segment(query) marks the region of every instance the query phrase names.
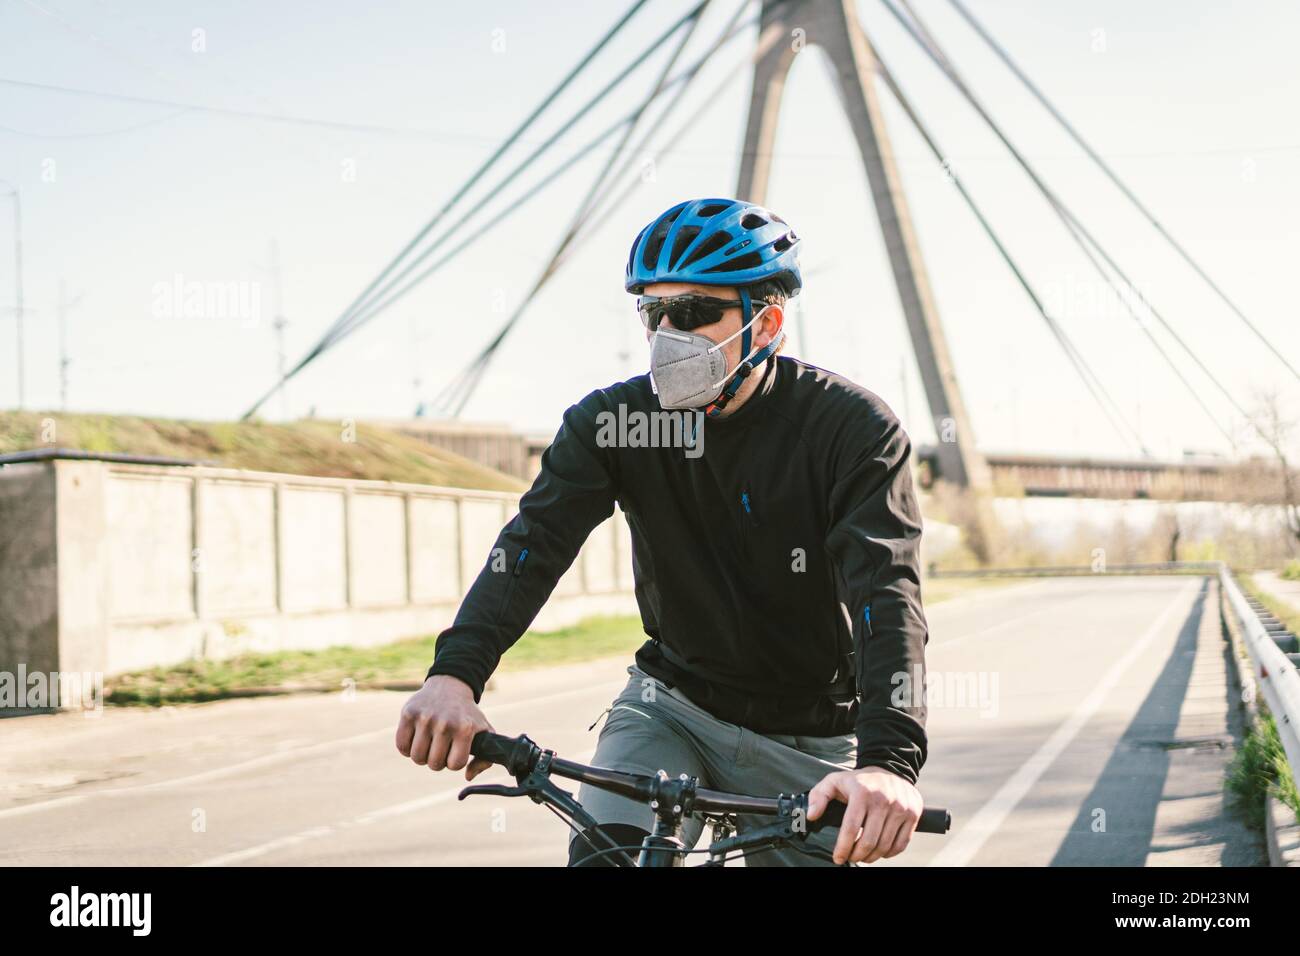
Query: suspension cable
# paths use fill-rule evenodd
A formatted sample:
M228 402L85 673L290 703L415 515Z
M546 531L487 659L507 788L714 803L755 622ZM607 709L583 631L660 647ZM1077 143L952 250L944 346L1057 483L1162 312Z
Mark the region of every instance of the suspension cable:
M890 0L880 0L910 36L942 71L1006 148L1061 219L1069 222L1068 230L1073 237L1085 239L1128 288L1141 305L1146 308L1243 418L1249 418L1235 398L1158 310L1150 303L1137 286L1096 238L1046 183L983 106L906 0L901 0L913 21L908 20ZM1103 273L1103 278L1109 282L1109 276Z
M1028 76L989 32L959 0L948 0L953 7L1106 176L1174 250L1265 346L1296 378L1300 380L1300 371L1290 363L1186 249L1165 227L1097 151L1087 142L1073 125Z
M635 0L622 16L583 57L579 62L452 196L434 216L403 248L331 325L330 332L342 325L353 310L364 301L394 268L427 236L519 138L585 69L601 51L606 47L648 0ZM321 353L325 349L319 344L241 417L246 421L291 378ZM322 342L328 341L328 331Z
M964 201L1030 300L1105 415L1119 434L1127 441L1124 429L1128 430L1143 455L1150 454L1136 429L1125 418L1114 400L1059 323L1053 318L979 206L961 180L878 52L872 48L872 53L882 78L896 100L935 158L945 170Z
M457 418L482 379L486 366L534 296L530 294L488 345L441 393L438 400L439 406ZM623 175L656 130L657 124L645 135L617 175L611 179L602 196L593 202L586 216L576 224L575 235L555 264L556 270L593 233L592 227L582 231L593 219L598 208L602 218L628 199L639 183L635 178L611 201L607 201L614 182ZM748 5L748 0L744 0L721 35L691 69L691 77L724 45L741 32L761 20L761 13L736 26L736 20ZM721 82L706 97L702 97L700 106L667 139L672 142L681 139L705 114L738 73L729 70ZM776 33L760 38L757 47L745 60L749 63L756 62L777 40ZM685 86L659 117L658 123L663 123L685 93ZM778 7L789 0L779 0Z

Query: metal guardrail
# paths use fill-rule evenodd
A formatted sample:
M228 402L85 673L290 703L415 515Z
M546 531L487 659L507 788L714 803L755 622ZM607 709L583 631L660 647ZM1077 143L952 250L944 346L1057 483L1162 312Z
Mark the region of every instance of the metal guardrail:
M1273 636L1255 614L1226 564L1220 564L1218 571L1221 588L1238 620L1240 631L1253 665L1252 679L1260 691L1274 718L1287 759L1294 771L1300 771L1300 672L1278 645Z

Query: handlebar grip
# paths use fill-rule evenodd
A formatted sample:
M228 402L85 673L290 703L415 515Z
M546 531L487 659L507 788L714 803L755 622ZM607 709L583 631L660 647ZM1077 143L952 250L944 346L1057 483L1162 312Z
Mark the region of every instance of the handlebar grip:
M917 825L917 832L940 834L947 833L951 827L951 814L946 808L924 808Z
M519 742L518 738L513 738L487 731L481 731L474 736L471 745L471 754L477 758L487 760L494 764L509 766L513 755Z
M917 832L940 834L947 833L951 825L951 816L948 810L941 808L925 808L922 812L916 828ZM832 801L816 821L811 822L816 828L841 826L847 805L839 801Z

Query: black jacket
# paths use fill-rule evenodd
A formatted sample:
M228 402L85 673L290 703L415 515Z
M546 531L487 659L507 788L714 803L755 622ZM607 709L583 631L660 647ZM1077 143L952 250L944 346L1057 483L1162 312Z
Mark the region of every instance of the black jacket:
M503 653L525 632L590 532L620 505L631 530L636 596L648 641L637 654L638 664L719 718L761 733L819 736L857 732L859 766L884 766L915 783L926 755L923 668L927 629L920 598L919 557L921 521L910 475L910 441L892 412L876 395L831 372L780 355L769 364L755 394L731 416L703 421L703 440L694 448L617 446L611 423L642 421L661 411L646 374L592 393L566 411L561 429L542 457L540 473L496 543L506 560L489 561L468 593L452 626L440 635L429 674L456 675L479 695ZM702 419L692 413L676 413L691 426Z

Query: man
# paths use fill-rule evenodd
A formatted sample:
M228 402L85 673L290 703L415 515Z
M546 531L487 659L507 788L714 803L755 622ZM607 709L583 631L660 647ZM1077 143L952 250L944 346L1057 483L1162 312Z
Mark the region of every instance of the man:
M476 704L500 657L525 631L590 532L620 505L631 530L636 593L647 640L601 731L593 764L631 772L690 774L707 788L768 796L811 789L809 819L817 819L832 798L847 803L844 825L808 837L826 863L869 863L905 850L923 805L915 784L926 754L922 671L927 634L919 587L920 518L910 479L910 441L882 400L840 376L777 354L783 342L784 303L801 290L797 235L765 208L736 200L704 199L676 204L640 232L629 256L624 287L635 295L651 348L651 373L595 391L568 410L535 482L495 544L507 561L489 562L472 586L453 625L440 636L426 683L404 707L397 732L397 749L417 763L476 774L486 767L468 754L472 735L491 726ZM578 799L617 843L634 846L653 825L649 808L584 785ZM664 413L684 415L683 448L611 439L610 422ZM804 849L757 853L747 865L793 865L819 862ZM601 841L581 835L570 842L570 864L584 860ZM691 846L701 833L697 822L683 834Z

